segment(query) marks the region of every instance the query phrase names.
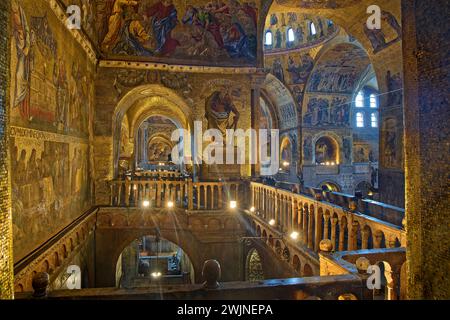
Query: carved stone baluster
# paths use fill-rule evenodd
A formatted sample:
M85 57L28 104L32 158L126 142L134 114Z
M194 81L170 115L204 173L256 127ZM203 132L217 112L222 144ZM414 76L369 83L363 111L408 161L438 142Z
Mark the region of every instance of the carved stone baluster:
M368 249L369 237L369 230L368 230L364 228L361 232L361 236L362 240L361 245L362 246L361 249Z
M334 218L331 218L331 241L333 245L334 250L336 246L336 231L338 220L336 217L332 217Z
M373 236L373 245L374 249L378 249L381 248L382 238L382 233L378 232L375 232Z
M201 187L199 183L197 183L196 192L197 206L197 210L200 210L200 199L201 191Z
M219 208L223 208L223 201L222 197L223 189L222 184L219 184L218 187L218 202L219 202L218 204Z
M130 184L128 180L126 180L125 185L125 206L128 207L130 203L130 194L131 196L130 188Z
M345 237L346 221L343 219L339 221L339 251L344 251L345 247Z
M358 222L356 221L349 220L348 229L348 251L357 250L357 234Z
M308 209L306 203L303 207L302 214L303 218L302 219L302 226L303 240L304 244L307 244L308 240L307 221Z
M329 223L330 217L329 213L325 213L323 216L324 224L324 232L322 238L325 239L329 239Z
M204 209L207 210L208 208L208 187L209 187L206 183L204 186Z
M308 240L307 245L309 249L313 249L313 227L314 211L308 210Z
M320 210L318 209L320 208L315 207L314 218L314 223L315 221L314 228L315 226L315 231L314 248L316 252L320 250L319 249L320 242L322 239L322 215Z
M194 204L193 200L194 196L194 194L193 183L191 179L188 179L188 188L187 192L188 202L188 208L189 210L193 210Z
M162 184L159 181L155 184L156 202L156 207L159 208L161 207L162 188Z

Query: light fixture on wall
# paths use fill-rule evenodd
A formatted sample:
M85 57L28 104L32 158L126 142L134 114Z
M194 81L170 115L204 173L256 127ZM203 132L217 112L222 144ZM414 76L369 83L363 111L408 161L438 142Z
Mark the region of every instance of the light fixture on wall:
M269 221L269 225L274 226L276 222L274 221L276 220L272 219Z
M300 234L296 231L294 231L290 234L290 238L294 240L297 240L299 235Z
M173 208L174 206L174 202L172 201L168 201L167 204L168 209L169 208Z
M146 200L142 201L142 206L145 207L149 207L150 205L150 201L149 200Z
M250 213L251 211L252 213L256 211L254 210L256 210L254 206L253 205L250 209Z
M283 167L288 167L290 163L286 161L285 161L282 163Z
M237 201L233 200L231 200L229 204L230 209L236 209L237 207Z

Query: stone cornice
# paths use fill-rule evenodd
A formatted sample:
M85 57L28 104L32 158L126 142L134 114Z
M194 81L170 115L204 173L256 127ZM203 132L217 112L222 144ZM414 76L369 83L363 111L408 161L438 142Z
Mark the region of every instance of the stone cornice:
M108 68L127 68L134 69L155 70L159 70L171 72L200 73L204 73L209 74L213 73L228 74L248 74L263 73L263 69L255 67L228 67L206 66L201 66L181 65L140 61L132 61L110 60L100 60L98 66Z

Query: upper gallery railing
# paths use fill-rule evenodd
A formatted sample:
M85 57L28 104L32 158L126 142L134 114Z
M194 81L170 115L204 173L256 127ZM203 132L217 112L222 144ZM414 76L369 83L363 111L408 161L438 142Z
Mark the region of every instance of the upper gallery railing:
M186 208L189 210L218 210L227 208L229 206L237 206L240 202L245 200L245 189L242 181L212 182L194 182L190 179L181 180L164 180L166 181L148 179L142 180L134 180L127 179L123 180L114 180L110 182L111 196L110 205L115 206L136 207L141 206L155 208L175 207L176 208Z
M269 186L259 183L251 182L250 187L252 212L264 220L267 224L286 234L294 232L298 233L300 241L311 250L319 251L320 240L330 239L335 251L348 251L362 249L404 247L406 243L406 232L400 227L392 224L357 212L355 204L350 203L348 209L322 200L321 194L316 194L315 198Z

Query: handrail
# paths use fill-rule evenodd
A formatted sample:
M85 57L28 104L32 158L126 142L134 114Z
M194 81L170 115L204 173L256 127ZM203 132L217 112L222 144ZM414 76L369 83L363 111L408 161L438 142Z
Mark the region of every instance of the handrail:
M190 210L217 210L224 209L231 200L239 202L245 200L245 191L243 182L239 181L205 182L194 182L190 179L178 180L127 180L113 180L109 182L111 192L110 205L122 207L133 207L146 206L154 208L173 207L184 208Z
M41 255L59 241L63 237L68 234L71 230L75 229L82 221L89 217L98 210L98 206L92 207L59 231L54 235L46 241L15 263L14 264L14 273L17 274L23 269L30 264L30 262L34 260Z
M322 200L319 193L314 198L303 194L298 194L285 190L255 182L250 183L251 202L254 209L254 215L258 215L268 222L272 220L272 225L282 231L287 232L295 231L299 232L301 242L310 249L318 253L320 241L324 239L330 239L336 251L378 248L392 248L406 245L406 232L400 227L370 216L356 212L354 206L350 209L339 206Z

